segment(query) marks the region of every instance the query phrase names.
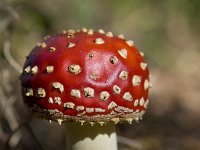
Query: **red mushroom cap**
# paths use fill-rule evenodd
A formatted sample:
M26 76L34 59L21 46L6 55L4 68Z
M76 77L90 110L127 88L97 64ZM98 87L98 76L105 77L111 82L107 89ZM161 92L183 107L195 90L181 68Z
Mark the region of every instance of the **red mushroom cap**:
M132 41L128 41L123 38L123 35L115 36L110 32L104 33L103 29L96 32L84 28L82 31L69 30L57 35L47 37L44 41L38 44L30 53L24 65L23 72L21 77L22 91L24 102L33 113L40 117L50 120L56 120L60 123L63 121L78 121L82 123L87 122L99 122L97 123L112 122L116 123L127 120L130 124L134 120L139 120L145 112L149 102L148 97L148 88L150 87L149 78L149 73L147 65L144 61L143 57L143 53L139 52Z

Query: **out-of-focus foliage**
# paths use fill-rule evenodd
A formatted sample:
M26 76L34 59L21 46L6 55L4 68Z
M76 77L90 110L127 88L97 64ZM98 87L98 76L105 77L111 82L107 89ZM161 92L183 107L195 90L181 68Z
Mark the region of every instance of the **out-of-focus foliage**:
M96 29L102 28L106 31L110 30L117 35L121 33L125 34L127 39L133 39L139 49L145 53L145 58L149 65L153 87L150 91L150 105L142 123L130 125L117 125L119 135L131 139L138 144L143 146L143 150L166 150L170 149L175 150L195 150L200 149L200 114L200 79L200 71L199 67L200 61L200 35L200 0L147 0L143 1L139 0L128 0L124 1L120 0L50 0L0 0L0 150L12 148L21 150L26 149L47 149L52 150L57 148L64 149L65 145L65 141L62 127L56 124L49 124L49 122L32 119L24 107L20 93L19 71L17 72L24 62L25 58L33 47L39 41L47 34L53 34L60 32L64 29L76 29L84 27ZM133 149L122 144L120 144L120 150ZM10 58L7 53L9 50L14 59Z

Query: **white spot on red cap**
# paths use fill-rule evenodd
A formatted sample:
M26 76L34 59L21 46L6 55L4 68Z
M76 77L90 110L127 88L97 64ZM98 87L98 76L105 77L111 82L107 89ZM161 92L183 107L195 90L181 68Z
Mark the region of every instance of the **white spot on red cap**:
M146 70L147 66L147 64L142 62L141 61L140 65L142 69L142 70Z
M111 104L108 105L108 109L111 109L117 106L117 104L113 101L109 103Z
M113 33L112 32L108 32L107 31L106 36L111 37L113 37Z
M60 93L64 92L64 88L63 84L62 84L59 82L53 82L52 85L52 87L56 89L60 92L62 92Z
M47 73L52 73L54 70L54 66L47 66L46 69Z
M133 86L138 86L141 82L141 77L137 75L134 75L132 79L132 82Z
M139 52L142 57L144 56L144 53L141 51Z
M113 65L114 64L118 63L118 58L116 56L112 56L110 59L110 61Z
M76 45L74 44L76 43L68 42L67 47L70 48L74 47Z
M104 44L104 40L101 38L97 38L94 40L95 44Z
M61 103L61 98L57 96L58 97L54 97L54 103L58 104L59 106Z
M49 51L52 52L56 51L56 48L54 47L49 47Z
M133 99L132 94L131 96L130 92L126 92L125 94L124 92L123 99L124 99L128 101L132 101Z
M144 84L144 88L146 91L149 87L153 87L152 86L149 82L149 80L145 79Z
M122 39L124 39L124 35L123 34L119 34L118 37Z
M105 109L99 108L95 108L95 112L105 112Z
M69 66L68 69L69 72L75 74L75 75L80 73L81 71L81 67L77 64L73 64Z
M134 105L135 107L138 106L139 102L137 98L134 102Z
M31 88L25 88L25 95L29 97L29 96L33 96L33 89Z
M102 34L104 34L105 33L103 29L99 29L98 32Z
M125 42L130 46L133 46L134 44L135 43L131 40L129 40Z
M46 95L46 90L45 92L44 88L38 88L37 91L36 96L39 97L45 97Z
M114 84L113 89L114 93L116 94L120 94L121 90L121 88L119 86L115 85Z
M100 99L104 101L107 100L110 96L110 94L106 91L104 91L100 93Z
M53 102L53 98L51 97L49 97L48 101L51 105Z
M87 28L82 28L82 32L87 32Z
M93 89L89 87L85 87L84 90L85 97L91 98L89 97L94 97L94 89Z
M122 58L127 59L127 55L128 53L126 49L124 48L119 50L118 51L118 52Z
M86 112L89 113L90 113L94 112L94 108L86 108Z
M123 113L129 113L133 112L133 109L128 108L123 106L117 106L115 109L116 112Z
M24 69L24 70L26 73L30 73L31 69L31 67L29 66Z
M84 106L77 106L76 109L78 111L83 111L84 110Z
M145 102L143 97L142 97L139 102L139 105L142 106L143 106Z
M74 38L75 36L75 34L73 33L68 33L67 36L67 38Z
M64 103L63 107L69 109L75 109L75 104L71 102L67 102L65 103Z
M42 43L37 43L37 46L43 48L45 48L47 46L45 42L40 42Z
M38 66L35 65L31 70L31 72L34 76L38 71Z
M45 42L42 42L41 45L42 48L45 48L47 46Z
M128 72L126 71L122 71L119 76L122 80L127 80L128 76Z
M80 90L76 89L72 89L71 91L71 95L77 98L81 98L81 95Z
M91 79L96 80L99 78L98 74L96 73L91 73L90 76Z
M94 31L93 29L89 29L88 32L89 35L91 35L95 32Z

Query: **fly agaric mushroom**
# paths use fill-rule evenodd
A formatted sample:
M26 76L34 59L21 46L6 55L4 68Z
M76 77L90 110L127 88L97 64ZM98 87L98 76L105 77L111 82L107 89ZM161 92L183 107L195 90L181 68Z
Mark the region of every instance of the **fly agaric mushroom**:
M34 48L28 56L24 66L21 78L22 91L24 102L34 115L49 120L50 122L55 121L61 124L65 123L67 132L69 149L78 150L94 149L115 150L117 149L115 128L115 124L122 122L127 122L131 124L133 120L139 121L142 117L146 110L149 102L148 97L148 89L151 85L149 82L149 73L147 65L144 61L142 52L137 49L132 41L125 40L123 35L115 36L110 32L105 33L101 28L98 32L84 28L78 31L72 30L64 31L63 33L48 37Z

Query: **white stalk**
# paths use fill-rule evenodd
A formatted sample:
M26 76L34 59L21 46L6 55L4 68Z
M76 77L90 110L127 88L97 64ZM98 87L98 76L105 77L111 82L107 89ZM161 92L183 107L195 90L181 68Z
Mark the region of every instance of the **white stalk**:
M98 125L100 124L95 124L92 126L89 124L85 124L81 126L80 123L67 123L66 126L66 132L67 146L67 150L117 150L117 140L115 128L115 125L111 123L106 124L102 126Z

